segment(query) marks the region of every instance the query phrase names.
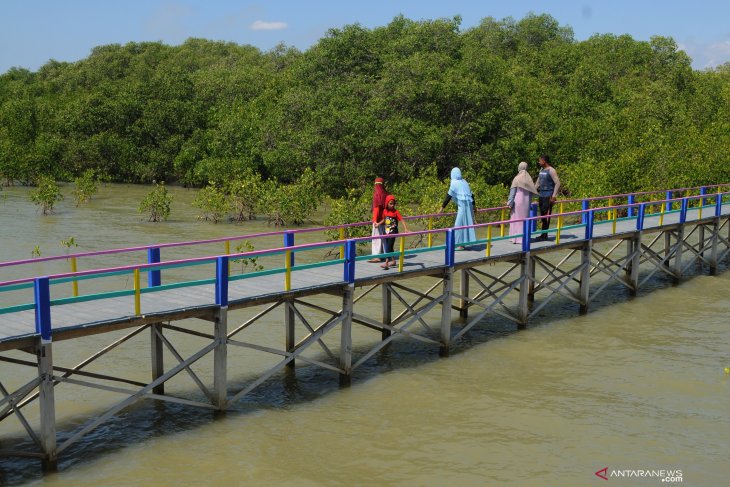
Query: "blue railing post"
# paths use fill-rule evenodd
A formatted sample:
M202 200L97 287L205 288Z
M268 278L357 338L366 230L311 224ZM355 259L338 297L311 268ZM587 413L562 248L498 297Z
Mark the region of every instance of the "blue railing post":
M635 194L631 194L629 195L628 196L628 203L627 216L630 218L634 216L634 207L630 205L636 204L635 203Z
M643 230L644 220L645 215L646 203L641 203L638 209L638 213L636 223L636 230L640 230L639 231Z
M673 203L671 201L667 201L666 204L665 209L666 207L666 211L672 211L673 207ZM673 195L672 192L673 191L666 191L665 197L666 195L666 200L671 200Z
M685 197L681 199L680 216L680 223L685 223L686 221L687 212L688 208L688 199L689 198Z
M707 193L707 189L705 186L701 186L703 187L700 187L700 196L705 196ZM701 206L703 206L707 205L707 200L706 198L702 198L700 201Z
M155 270L148 270L148 287L153 287L161 285L161 269ZM148 248L148 263L159 263L161 260L160 252L160 248L153 247L155 248Z
M590 240L593 238L594 218L594 210L589 210L587 213L586 221L585 236L585 240Z
M583 211L581 220L583 225L587 224L588 215L588 211L590 207L590 200L588 200L584 199L583 201L582 199L582 205L581 207Z
M454 266L455 260L455 233L453 229L447 229L445 237L445 265L450 268Z
M284 233L284 246L287 247L293 247L295 244L295 235L292 231L288 231ZM294 264L294 256L295 252L291 252L290 260L290 264L293 268Z
M225 256L218 256L216 262L216 271L215 294L215 304L223 307L228 306L228 295L229 273L229 257Z
M530 206L529 217L534 217L538 216L538 204L533 202ZM537 229L537 221L536 219L534 220L530 220L531 222L531 232L535 232Z
M356 252L356 240L347 240L345 247L344 272L344 280L349 283L355 283L355 274Z
M526 252L530 251L530 238L531 234L530 229L532 224L535 220L529 221L531 220L523 220L523 227L522 248L522 252Z
M716 195L715 214L716 218L721 216L722 207L721 209L722 203L722 194L718 192Z
M51 340L50 286L48 277L39 277L34 280L35 314L35 324L36 332L41 335L42 340L49 341Z

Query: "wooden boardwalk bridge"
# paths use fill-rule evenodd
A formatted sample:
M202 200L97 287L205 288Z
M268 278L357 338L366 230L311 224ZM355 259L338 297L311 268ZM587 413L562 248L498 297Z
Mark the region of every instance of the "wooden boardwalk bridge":
M283 232L284 246L262 250L161 261L162 245L65 256L72 260L74 272L30 276L0 282L0 294L15 297L0 301L0 358L5 364L0 375L0 421L16 420L32 448L20 448L0 440L0 456L39 457L46 468L55 468L59 455L105 421L139 400L152 399L224 411L269 379L300 364L324 368L338 374L341 384L349 383L355 371L396 338L415 340L447 356L453 343L494 314L522 328L554 298L573 303L582 314L606 287L624 287L633 295L655 276L664 274L677 281L698 268L714 273L730 251L730 195L727 184L717 186L615 196L561 202L556 208L549 241L535 241L536 215L521 222L523 241L515 245L507 234L503 208L489 209L495 220L475 225L479 238L465 251L457 251L453 240L458 228L437 228L399 235L398 267L387 270L357 254L357 244L369 243L370 237L294 245L295 232ZM119 393L123 398L99 415L58 439L54 392L64 384ZM149 370L149 382L116 376L114 371L88 372L88 365L144 331L149 338L149 348L139 355L139 369ZM128 329L127 334L95 352L74 367L62 367L54 360L53 343ZM277 358L243 386L233 386L230 358L251 350ZM76 258L145 251L146 263L76 271ZM177 395L165 390L166 382L184 372L191 378L198 395ZM252 331L277 310L282 333L268 342ZM132 278L132 287L79 295L78 284L103 289L96 281ZM277 259L279 266L237 274L237 260ZM203 344L186 355L172 343L177 333L197 337ZM15 367L38 370L31 380L7 389ZM191 367L205 357L212 359L211 384ZM306 259L305 254L335 248L337 259ZM0 269L42 263L45 259L0 263ZM363 345L352 330L358 326L375 336ZM54 285L74 286L72 296L60 296ZM407 249L406 241L417 237L429 244ZM237 309L246 316L241 323L229 319ZM197 318L193 326L177 326L176 321ZM34 408L35 427L26 412ZM141 275L147 273L147 286L143 288ZM56 355L58 362L70 359Z

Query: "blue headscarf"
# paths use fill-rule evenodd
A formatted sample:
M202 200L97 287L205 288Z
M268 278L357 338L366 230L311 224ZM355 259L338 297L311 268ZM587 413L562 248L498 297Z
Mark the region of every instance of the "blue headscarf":
M472 193L469 185L462 177L461 171L457 166L451 170L451 181L448 193L454 200L471 203L472 197Z

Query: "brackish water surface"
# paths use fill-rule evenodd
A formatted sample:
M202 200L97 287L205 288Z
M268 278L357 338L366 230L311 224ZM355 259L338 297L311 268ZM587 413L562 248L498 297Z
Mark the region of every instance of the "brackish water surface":
M675 286L660 281L633 300L611 292L588 315L578 316L575 307L545 315L524 331L504 322L484 320L448 358L439 358L437 350L420 343L397 341L356 371L350 388L339 388L336 374L302 365L293 376L275 378L223 417L201 409L149 401L133 406L100 427L61 457L58 473L42 475L37 460L0 458L0 485L88 486L145 485L262 485L545 486L601 485L596 470L681 470L685 486L726 486L730 443L730 377L722 370L730 365L730 273L724 268L718 276L696 275ZM89 205L74 208L68 196L51 216L41 216L26 198L26 188L5 188L0 203L0 261L29 258L31 249L38 244L44 256L64 253L59 241L73 235L81 251L233 235L272 230L264 221L214 224L196 221L192 191L171 187L175 197L171 222L148 224L135 208L149 188L123 185L104 186ZM64 431L72 430L120 399L116 394L65 385L57 388L57 410ZM146 381L148 361L138 359L149 350L121 349L105 358L102 367ZM63 361L64 356L84 357L111 340L107 335L54 344L54 360ZM609 485L667 485L658 478L611 478ZM0 449L19 436L17 423L0 423ZM15 381L16 366L0 362L0 380L6 385ZM243 358L230 376L243 375L256 358Z

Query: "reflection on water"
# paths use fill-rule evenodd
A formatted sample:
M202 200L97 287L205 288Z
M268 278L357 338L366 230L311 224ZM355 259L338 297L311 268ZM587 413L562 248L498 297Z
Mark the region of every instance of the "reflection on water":
M439 358L435 347L398 339L355 372L352 388L339 389L337 374L299 363L295 374L277 374L225 416L187 406L144 401L116 416L61 456L60 473L42 476L35 460L1 458L0 483L89 486L106 485L502 485L584 485L599 481L593 473L600 469L682 469L686 485L724 485L730 439L730 417L727 413L730 378L722 369L730 364L728 271L716 277L698 275L675 287L659 278L636 299L627 299L625 289L608 288L587 316L578 316L575 304L555 300L527 330L519 331L504 319L490 317L473 329L447 358ZM12 187L0 210L0 250L2 260L29 258L32 247L40 243L45 256L63 252L56 242L73 235L84 250L203 238L271 230L261 221L239 225L198 223L189 205L194 193L176 188L172 222L156 225L145 223L135 209L147 189L130 186L103 187L89 207L74 209L67 198L53 217L41 217L21 196L24 190ZM124 398L117 394L66 385L56 388L62 439L89 418ZM97 365L136 380L147 381L146 336L143 332ZM239 386L255 377L251 367L267 367L267 361L251 351L230 348L229 380ZM63 356L84 357L113 340L110 334L54 345L54 360L65 363ZM255 333L257 339L277 341L281 335L281 314L273 313ZM185 397L197 398L201 394L183 374L168 386ZM0 448L8 448L20 434L16 423L0 424ZM0 362L0 381L6 384L22 380L13 376L18 367ZM612 485L654 485L659 479L611 479ZM199 344L191 337L174 337L183 355ZM209 383L210 362L196 367L204 382ZM245 312L236 312L230 321L240 323L246 319Z

